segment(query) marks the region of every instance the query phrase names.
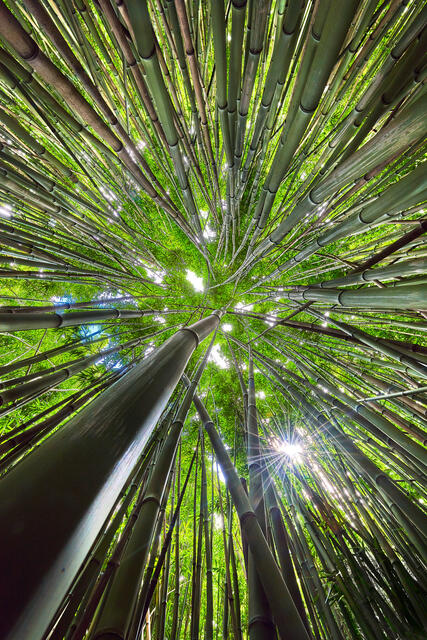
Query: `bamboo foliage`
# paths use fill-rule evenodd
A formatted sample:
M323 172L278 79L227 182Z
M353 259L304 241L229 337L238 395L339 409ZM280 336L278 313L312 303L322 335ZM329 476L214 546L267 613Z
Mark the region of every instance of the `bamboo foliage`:
M8 640L177 640L190 639L421 640L426 626L426 562L427 290L425 134L426 7L416 0L230 0L0 0L0 426L1 598L0 635Z

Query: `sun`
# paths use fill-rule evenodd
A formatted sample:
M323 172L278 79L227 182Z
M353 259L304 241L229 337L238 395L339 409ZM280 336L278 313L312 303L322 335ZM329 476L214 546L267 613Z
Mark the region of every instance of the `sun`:
M304 448L303 443L299 440L274 439L272 445L274 450L278 453L286 457L291 461L297 463L301 463L303 459L305 451Z

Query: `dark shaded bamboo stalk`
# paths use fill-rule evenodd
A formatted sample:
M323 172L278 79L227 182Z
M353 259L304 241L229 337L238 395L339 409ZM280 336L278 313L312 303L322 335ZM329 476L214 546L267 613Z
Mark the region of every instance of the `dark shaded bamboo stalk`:
M270 551L255 514L244 491L226 450L215 428L198 396L194 396L194 401L205 429L209 436L216 456L225 476L228 488L239 516L243 530L254 559L255 564L259 569L259 576L270 604L275 621L280 633L284 638L291 633L295 639L299 638L308 640L308 636L279 570Z
M107 397L102 395L7 476L1 484L1 517L16 524L8 531L3 531L3 549L7 554L2 561L7 591L3 596L9 612L8 618L2 620L3 634L19 634L24 639L37 633L42 634L90 547L101 525L123 485L129 469L135 464L147 441L194 348L217 326L220 317L213 315L187 328L181 329L160 348L113 386ZM26 542L30 535L38 543L38 554L34 555ZM43 583L43 576L51 575L49 583ZM22 565L22 570L17 571L16 558ZM146 402L141 405L140 397L146 395ZM121 467L117 466L120 460L126 461ZM6 536L13 536L7 543ZM49 597L46 591L49 584Z

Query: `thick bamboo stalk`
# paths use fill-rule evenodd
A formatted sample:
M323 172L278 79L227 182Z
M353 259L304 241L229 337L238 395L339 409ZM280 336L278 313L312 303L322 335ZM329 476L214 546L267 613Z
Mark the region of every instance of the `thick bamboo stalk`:
M4 638L33 638L42 634L90 547L132 467L140 455L193 350L219 323L219 315L213 315L179 331L111 388L108 393L99 397L33 454L27 458L3 480L1 487L1 519L15 524L2 533L4 602L9 615L2 618L1 627ZM27 540L31 538L39 550L35 555Z
M160 452L141 505L141 510L120 564L106 597L103 602L101 614L97 620L94 632L94 640L108 640L112 629L118 638L125 639L129 627L138 592L141 579L144 572L156 522L158 518L162 499L165 494L166 483L171 471L183 425L197 384L203 372L212 345L212 341L180 406ZM220 319L220 315L213 315L186 329L198 340L203 338L216 328ZM80 628L76 634L76 640L80 640L86 629Z
M30 312L23 314L14 314L10 312L0 313L0 330L5 331L21 331L45 328L59 328L94 323L105 320L114 319L124 319L139 318L148 315L154 315L158 312L151 310L102 309L101 309L78 312L71 312L62 314L56 313L34 313Z
M284 578L299 614L309 635L311 633L309 624L299 588L297 582L289 551L288 534L285 528L279 507L278 507L270 477L267 480L267 487L266 494L276 548Z

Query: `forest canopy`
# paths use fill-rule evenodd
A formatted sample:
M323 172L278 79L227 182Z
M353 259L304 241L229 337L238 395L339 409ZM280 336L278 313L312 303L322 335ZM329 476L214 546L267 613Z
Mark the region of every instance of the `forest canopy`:
M416 0L0 0L0 636L9 640L419 640L425 637L427 586L426 447L427 403L426 95L427 6Z

